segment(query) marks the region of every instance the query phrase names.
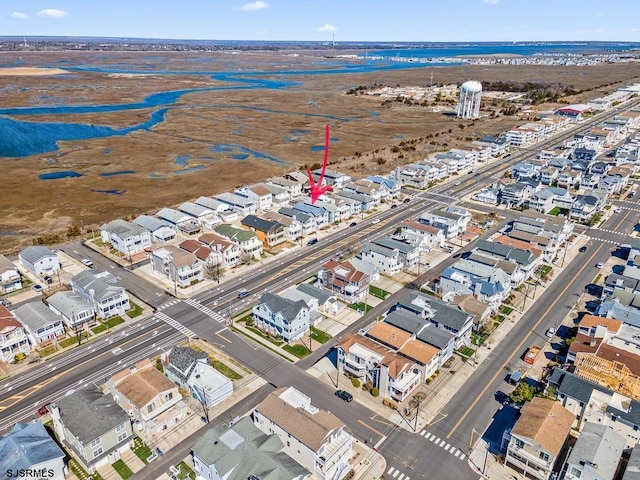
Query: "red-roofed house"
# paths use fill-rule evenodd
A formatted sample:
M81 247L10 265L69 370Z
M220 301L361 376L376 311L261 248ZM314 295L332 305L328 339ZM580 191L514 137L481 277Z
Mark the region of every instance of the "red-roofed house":
M357 303L363 301L369 288L370 282L369 275L357 269L352 263L347 261L341 262L329 261L323 265L318 275L318 282L321 287L331 292L347 303Z
M14 316L8 309L0 304L0 361L10 362L14 361L16 355L22 353L26 355L30 354L31 348L25 328Z

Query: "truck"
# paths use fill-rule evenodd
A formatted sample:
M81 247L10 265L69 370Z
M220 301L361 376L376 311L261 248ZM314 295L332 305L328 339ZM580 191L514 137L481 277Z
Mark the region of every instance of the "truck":
M534 364L535 361L540 354L542 350L539 346L534 345L529 348L525 354L524 359L525 362L529 364Z

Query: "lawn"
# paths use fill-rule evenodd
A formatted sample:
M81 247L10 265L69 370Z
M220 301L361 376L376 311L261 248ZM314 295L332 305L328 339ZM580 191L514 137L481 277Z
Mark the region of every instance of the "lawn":
M242 378L242 376L222 362L217 360L213 361L213 366L216 370L224 375L231 380L238 380Z
M236 322L245 323L252 318L252 312L251 310L241 313L238 317L237 315L234 319Z
M68 467L78 479L83 480L89 478L89 475L80 465L74 458L69 459ZM97 472L93 474L91 476L91 480L104 480Z
M299 358L303 358L310 354L311 352L306 346L297 344L295 345L286 345L282 348L286 351L294 355Z
M59 347L61 348L65 348L78 344L78 339L76 334L74 334L70 337L65 339L58 342ZM86 341L88 338L88 333L83 331L82 336L83 341Z
M182 461L175 466L179 469L178 478L182 480L186 480L188 478L192 480L195 480L196 475L194 471L183 461Z
M487 333L477 334L476 332L472 332L471 335L471 341L473 345L477 345L480 346L484 344L489 335Z
M143 441L137 436L134 441L134 446L133 451L145 464L149 464L147 459L153 454L149 447L145 445Z
M501 313L505 315L508 315L513 312L513 308L505 306L501 306L500 311Z
M142 314L143 310L143 308L131 301L130 300L131 309L126 312L127 316L130 318L134 318Z
M474 353L476 351L471 348L466 346L464 346L457 350L457 351L459 354L463 356L468 358L472 356Z
M373 307L363 302L358 302L360 303L349 304L348 307L359 312L363 311L366 313L373 309Z
M112 464L113 467L120 476L125 480L132 476L133 476L134 472L130 469L124 461L120 459L121 460L118 460Z
M53 344L38 350L38 354L42 357L44 357L52 354L56 352L57 351L56 346Z
M115 316L111 318L106 322L102 322L97 326L90 328L94 334L98 334L108 329L116 326L125 322L120 316Z
M251 327L246 327L247 329L248 330L259 336L264 339L267 340L277 346L280 346L285 342L281 340L278 340L270 336L268 336L264 334L259 330L255 328Z
M322 344L323 344L329 341L332 337L327 333L315 327L311 326L310 329L310 335L312 339Z
M369 293L375 297L385 300L387 297L391 295L391 293L378 287L371 285L369 288Z

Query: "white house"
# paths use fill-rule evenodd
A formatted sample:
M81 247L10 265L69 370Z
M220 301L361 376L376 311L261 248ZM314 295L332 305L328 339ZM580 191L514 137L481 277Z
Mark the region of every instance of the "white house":
M22 283L21 276L15 264L8 259L4 255L0 255L0 293L8 293L22 288Z
M310 323L310 311L306 304L301 300L294 302L271 293L265 292L261 297L258 305L254 306L252 311L255 325L259 328L269 332L270 334L281 336L285 341L290 342L299 339L309 331Z
M227 240L234 242L238 245L244 254L253 258L260 258L263 252L263 244L257 236L255 232L234 227L233 225L227 224L221 224L214 228L215 233Z
M16 355L21 354L27 355L31 352L31 348L25 327L16 319L12 313L0 304L0 360L8 363L14 361Z
M235 191L236 194L246 198L254 202L258 209L262 211L268 211L271 209L273 202L273 195L270 190L261 184L257 184L247 187L237 188Z
M37 276L52 275L60 269L60 263L56 254L48 248L40 246L29 246L19 252L19 258L23 266Z
M151 247L151 232L137 224L120 219L117 219L101 226L101 238L104 243L110 243L113 247L124 255L129 256L140 252Z
M433 248L441 247L446 241L444 229L433 226L413 221L407 220L401 226L400 238L416 246L422 251L429 251Z
M26 327L26 331L30 341L33 346L44 346L53 342L57 339L65 336L64 324L61 316L55 313L40 301L24 303L13 312L16 318Z
M468 224L471 219L471 215L466 209L457 207L448 207L448 208L437 210L433 212L427 212L422 214L419 219L420 223L433 226L442 229L447 239L451 239L463 233L466 229Z
M90 304L98 317L106 319L118 315L124 315L126 311L131 308L128 295L125 289L117 284L117 278L108 272L102 272L95 270L86 270L72 277L70 284L74 292Z
M57 314L61 315L64 322L67 327L74 331L96 323L94 310L90 303L76 293L75 292L63 290L55 293L46 299L49 308Z
M169 246L154 250L151 259L152 270L159 273L178 286L185 288L204 279L203 267L204 263L201 259L197 258L195 254L179 249L173 246Z
M308 396L292 387L279 389L273 392L254 409L253 418L255 426L265 433L277 435L285 445L284 452L310 472L319 480L342 480L352 469L350 462L353 455L353 439L342 422L330 412L321 410L311 404L311 400Z

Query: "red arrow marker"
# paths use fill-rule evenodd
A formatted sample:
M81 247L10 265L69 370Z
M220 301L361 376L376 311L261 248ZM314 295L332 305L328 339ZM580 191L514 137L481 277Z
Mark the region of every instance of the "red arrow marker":
M333 190L332 186L322 186L328 159L329 145L330 140L329 131L329 125L326 125L325 132L325 143L324 156L322 168L320 176L317 185L313 179L312 172L307 168L307 172L311 188L311 197L312 205L323 194L329 191Z

